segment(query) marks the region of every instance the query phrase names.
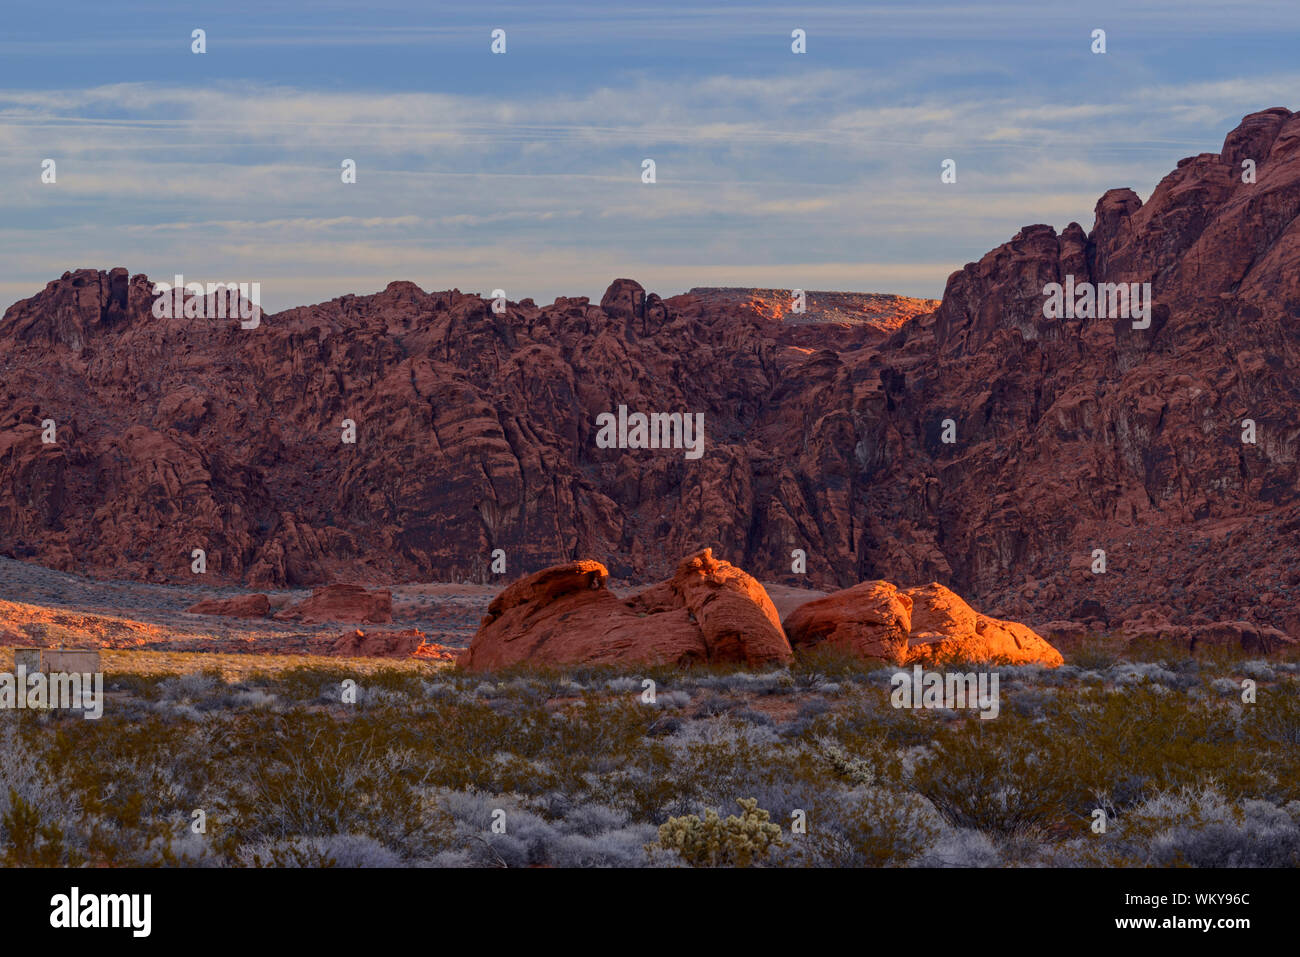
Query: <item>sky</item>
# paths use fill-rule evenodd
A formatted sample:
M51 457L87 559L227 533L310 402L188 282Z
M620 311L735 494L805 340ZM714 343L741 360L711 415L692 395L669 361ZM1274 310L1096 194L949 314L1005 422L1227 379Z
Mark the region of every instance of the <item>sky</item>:
M380 290L393 280L547 303L561 295L599 296L614 278L631 277L664 297L698 286L751 286L941 296L947 276L1032 223L1092 225L1095 202L1107 188L1131 186L1144 199L1181 157L1216 151L1244 114L1275 106L1300 107L1300 1L1248 2L872 2L795 4L642 2L400 3L388 0L36 3L3 2L0 65L0 308L32 294L68 269L124 267L155 279L260 283L268 311ZM206 31L206 54L191 52L195 29ZM795 29L806 31L806 54L791 50ZM956 183L940 182L946 159L955 161ZM505 30L505 53L490 50L496 29ZM655 183L642 182L643 160L655 162ZM1097 29L1105 30L1106 53L1091 52ZM46 159L55 160L55 183L41 181ZM341 181L347 159L356 163L356 183Z

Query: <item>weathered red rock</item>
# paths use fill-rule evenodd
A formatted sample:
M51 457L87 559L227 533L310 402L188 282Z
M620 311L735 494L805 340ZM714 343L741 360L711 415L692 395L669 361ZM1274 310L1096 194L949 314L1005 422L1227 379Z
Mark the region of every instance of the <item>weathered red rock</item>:
M878 659L901 665L939 665L951 662L979 662L1059 666L1064 660L1058 651L1026 625L980 615L952 591L937 583L906 589L879 580L865 582L804 604L787 617L783 626L793 648L798 651L830 650L867 659Z
M391 591L384 589L371 591L360 585L350 584L331 584L314 590L311 596L285 608L275 614L274 619L310 623L345 622L384 623L392 622L392 602Z
M1190 635L1191 631L1190 627L1172 623L1167 616L1148 610L1137 616L1124 622L1120 628L1120 635L1129 641L1148 642L1165 642L1184 646L1190 649L1191 641Z
M186 609L186 613L246 618L257 618L266 617L270 611L269 597L264 594L255 593L236 596L226 599L214 599L201 601Z
M1284 650L1296 645L1297 641L1278 629L1245 621L1222 621L1209 624L1195 626L1190 629L1188 648L1193 653L1215 647L1238 648L1249 654L1267 654Z
M478 632L457 663L468 670L489 670L515 664L558 665L589 663L689 664L707 662L736 662L752 665L788 661L792 654L770 599L755 578L704 550L681 561L674 577L622 601L607 588L608 570L595 561L575 561L539 572L511 584L492 602Z

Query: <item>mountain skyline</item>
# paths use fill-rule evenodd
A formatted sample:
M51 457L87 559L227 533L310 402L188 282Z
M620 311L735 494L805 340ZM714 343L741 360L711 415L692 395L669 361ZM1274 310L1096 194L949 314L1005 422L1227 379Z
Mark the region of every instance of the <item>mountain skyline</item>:
M106 20L86 4L63 4L56 31L47 10L13 10L0 58L0 175L6 183L0 232L0 300L30 297L62 269L125 263L149 276L261 282L268 311L381 290L392 278L546 303L561 295L599 296L612 277L631 275L666 296L697 286L782 287L940 296L946 276L1025 223L1084 221L1102 190L1127 185L1146 198L1169 161L1221 140L1241 116L1265 105L1293 101L1300 75L1293 62L1300 17L1293 4L1259 3L1225 21L1214 4L1102 3L1084 11L1022 3L960 5L830 4L802 10L770 4L591 11L504 4L463 12L413 10L398 3L358 9L335 3L290 16L259 4L128 4ZM656 160L656 183L640 181L646 158ZM505 54L490 52L495 29L505 30ZM795 29L806 32L806 54L791 52ZM1095 29L1106 30L1106 53L1092 53ZM956 183L939 179L946 159L956 161ZM357 163L356 183L341 182L346 159ZM205 30L205 54L190 52L197 29ZM41 182L46 159L55 161L56 182Z

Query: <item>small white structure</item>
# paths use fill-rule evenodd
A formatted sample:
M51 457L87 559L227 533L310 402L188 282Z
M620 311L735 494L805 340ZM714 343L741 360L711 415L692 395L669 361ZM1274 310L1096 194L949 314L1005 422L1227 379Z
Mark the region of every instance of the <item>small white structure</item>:
M84 649L14 648L14 663L15 669L23 665L28 673L42 672L48 674L60 673L65 674L75 673L92 674L100 673L101 667L99 649Z

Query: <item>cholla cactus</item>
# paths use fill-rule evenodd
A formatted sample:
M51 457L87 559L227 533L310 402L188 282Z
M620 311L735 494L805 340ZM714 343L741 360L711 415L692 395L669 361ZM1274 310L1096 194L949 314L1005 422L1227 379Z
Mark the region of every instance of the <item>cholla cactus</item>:
M872 785L876 783L876 772L871 762L848 755L841 747L829 740L818 740L818 750L836 773L856 785Z
M648 845L647 850L659 848L676 850L691 866L702 867L734 866L747 867L764 856L774 847L781 846L781 827L770 822L768 811L757 808L757 798L738 799L743 812L739 817L732 815L723 820L714 810L708 810L703 820L694 814L671 818L659 827L657 845Z

